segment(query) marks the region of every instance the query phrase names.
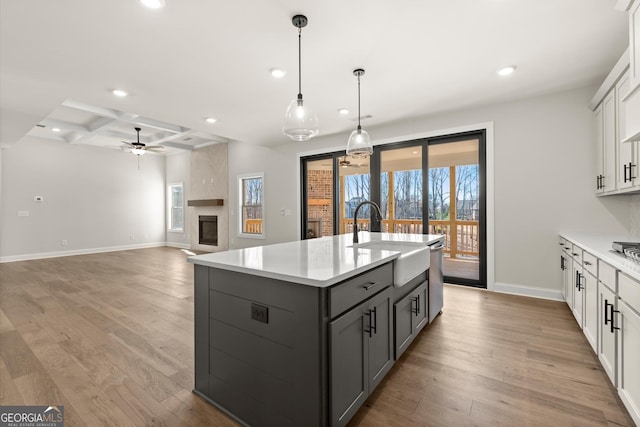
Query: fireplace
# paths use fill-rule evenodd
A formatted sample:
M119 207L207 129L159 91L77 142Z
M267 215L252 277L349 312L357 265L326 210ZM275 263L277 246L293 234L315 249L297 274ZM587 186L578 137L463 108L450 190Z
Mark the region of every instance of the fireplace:
M218 244L218 216L204 216L200 215L199 218L199 244L217 246Z
M322 218L317 218L313 219L307 219L307 225L306 238L309 239L320 237L322 237Z

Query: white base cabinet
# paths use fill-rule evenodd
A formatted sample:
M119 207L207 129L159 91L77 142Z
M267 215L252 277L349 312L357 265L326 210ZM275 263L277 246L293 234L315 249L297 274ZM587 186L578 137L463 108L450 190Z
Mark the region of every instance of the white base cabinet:
M598 357L604 370L613 384L617 386L617 361L616 357L617 343L617 330L613 322L612 317L615 313L617 309L617 298L614 292L606 286L601 283L599 289L599 325L598 329L599 335L598 352Z
M582 279L582 289L584 306L583 317L584 326L583 331L593 350L597 353L598 321L598 285L597 278L585 270Z
M618 387L619 394L621 399L629 411L636 424L640 426L640 315L636 312L624 302L621 302L619 306L619 323L620 330L618 351L619 355L618 364L620 368L620 373Z
M618 272L619 302L618 308L619 312L614 326L619 327L618 334L618 390L621 399L629 411L636 424L640 426L640 282L636 281L623 273Z

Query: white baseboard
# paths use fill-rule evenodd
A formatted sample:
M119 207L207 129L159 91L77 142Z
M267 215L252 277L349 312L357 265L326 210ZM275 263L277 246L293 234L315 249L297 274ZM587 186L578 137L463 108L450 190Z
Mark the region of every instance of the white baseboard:
M167 242L157 242L153 243L149 243L98 248L78 249L79 250L59 251L32 254L28 254L0 257L0 263L41 259L62 257L79 255L83 255L99 253L120 251L147 248L168 246Z
M191 249L191 248L190 244L181 243L171 242L166 242L165 246L181 249Z
M493 291L503 293L525 296L538 298L559 301L564 301L564 299L561 290L546 289L540 288L536 288L519 285L495 282Z

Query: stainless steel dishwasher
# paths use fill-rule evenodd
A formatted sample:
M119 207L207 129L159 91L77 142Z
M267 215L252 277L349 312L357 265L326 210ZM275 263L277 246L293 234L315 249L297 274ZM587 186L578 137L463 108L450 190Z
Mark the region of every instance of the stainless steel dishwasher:
M428 299L429 303L429 308L428 312L429 316L429 324L433 321L438 314L442 312L443 306L443 257L444 243L440 241L430 246L430 258L429 281L428 290L429 288L429 295Z

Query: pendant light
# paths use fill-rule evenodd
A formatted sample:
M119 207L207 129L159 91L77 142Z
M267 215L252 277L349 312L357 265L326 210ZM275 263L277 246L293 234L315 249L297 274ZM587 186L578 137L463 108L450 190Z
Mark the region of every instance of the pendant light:
M370 156L373 152L370 136L366 131L362 129L360 122L361 115L360 110L360 77L365 73L364 69L354 69L353 74L357 77L358 85L358 124L357 129L352 132L348 140L346 154L356 158L360 158Z
M307 25L308 21L305 15L295 15L292 19L292 23L298 30L298 41L299 47L298 51L299 63L299 91L296 99L292 100L287 109L283 126L283 133L295 141L306 141L315 136L319 133L318 122L317 116L308 106L304 104L301 88L301 29Z

